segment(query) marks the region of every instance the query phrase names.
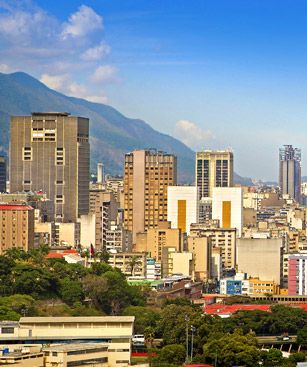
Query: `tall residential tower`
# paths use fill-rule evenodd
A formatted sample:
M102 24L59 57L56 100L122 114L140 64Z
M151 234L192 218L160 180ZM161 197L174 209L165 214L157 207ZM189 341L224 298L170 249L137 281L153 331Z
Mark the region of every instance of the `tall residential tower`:
M196 179L195 181L199 191L198 190L199 199L207 197L212 197L212 193L213 187L229 187L233 186L233 152L226 150L220 151L204 150L196 153Z
M279 183L281 190L282 194L288 194L299 203L301 199L301 150L297 148L293 148L292 145L285 145L279 149Z
M133 240L135 243L136 234L145 231L149 228L156 228L161 221L167 221L167 194L168 186L176 185L177 179L177 161L176 156L155 150L137 150L125 155L124 180L124 207L125 211L124 218L125 228L133 232Z
M56 222L75 222L81 214L87 214L89 210L89 170L90 158L89 135L89 119L71 116L67 113L55 112L41 112L26 116L15 116L11 117L10 164L10 191L43 191L54 204L54 217Z

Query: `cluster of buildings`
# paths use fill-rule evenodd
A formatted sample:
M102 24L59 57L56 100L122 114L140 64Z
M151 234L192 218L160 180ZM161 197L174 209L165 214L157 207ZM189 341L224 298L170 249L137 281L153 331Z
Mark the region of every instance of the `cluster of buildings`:
M228 294L256 295L277 294L293 296L307 296L307 247L306 230L307 210L304 205L307 197L307 187L301 184L301 151L288 144L280 149L280 187L260 185L245 187L233 185L234 161L233 153L227 150L219 151L206 150L196 153L195 168L195 185L177 185L177 159L175 155L151 149L145 150L136 150L125 155L123 171L124 177L105 176L103 164L98 163L96 179L90 182L89 119L71 116L67 113L49 112L36 112L29 116L15 116L11 118L11 135L9 161L9 180L6 180L5 159L0 160L0 254L13 247L22 247L25 251L42 244L48 245L52 252L60 253L71 262L79 262L89 267L100 253L107 252L111 266L120 268L131 282L147 281L155 287L175 284L179 279L200 282L210 291ZM84 259L79 255L91 248L90 254ZM63 255L66 250L74 248L77 253Z

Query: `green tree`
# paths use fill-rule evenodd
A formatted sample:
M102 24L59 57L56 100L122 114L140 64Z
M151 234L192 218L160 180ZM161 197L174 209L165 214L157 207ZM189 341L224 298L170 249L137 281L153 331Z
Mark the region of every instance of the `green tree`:
M257 365L260 360L260 352L257 347L257 342L253 333L248 333L247 335L243 335L239 328L234 334L212 333L209 338L208 342L203 347L204 354L206 361L213 364L215 363L220 367L225 367L240 366L253 367Z
M135 316L134 331L138 334L144 334L146 329L150 327L155 328L159 319L160 319L160 314L157 312L153 310L148 307L142 306L129 306L124 309L123 314L123 315L128 316Z
M263 363L264 366L267 367L281 366L283 362L284 359L281 351L277 349L273 348L272 348L268 350L270 351L263 351L261 352L261 356Z
M302 328L298 330L297 335L297 343L301 345L305 348L307 347L307 324L305 324Z
M71 280L71 279L67 277L60 281L60 287L59 292L61 299L69 305L73 305L74 303L82 301L84 297L82 286L81 282L75 280Z
M185 349L183 345L177 344L173 344L165 346L161 349L159 353L155 364L158 362L157 366L161 366L162 363L169 364L182 365L185 359Z

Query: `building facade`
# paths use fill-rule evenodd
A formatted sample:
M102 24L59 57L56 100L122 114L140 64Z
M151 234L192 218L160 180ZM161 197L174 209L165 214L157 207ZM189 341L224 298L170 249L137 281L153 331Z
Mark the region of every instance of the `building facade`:
M287 194L289 195L299 203L301 199L301 150L297 148L293 148L292 145L284 145L279 151L279 184L281 191L283 195Z
M243 224L243 193L241 187L221 188L213 187L212 208L212 220L219 220L220 224L220 227L225 229L230 228L236 228L238 237L241 237L242 228Z
M45 192L54 205L54 216L56 222L76 222L78 217L83 214L87 214L89 210L89 170L90 158L89 135L89 119L71 116L67 113L43 113L34 113L30 116L15 116L11 117L10 160L10 192L25 191L38 191Z
M198 213L197 192L197 188L194 186L168 186L167 207L167 220L171 223L171 227L180 229L184 233L190 234L190 225L193 223L198 223Z
M302 295L307 296L307 254L294 254L289 256L288 261L288 295Z
M198 195L199 200L204 197L211 197L213 187L229 187L233 186L233 153L227 150L221 151L204 150L196 153L196 176L195 181L197 186L199 190Z
M6 250L13 248L22 248L25 252L34 247L34 209L30 206L26 205L10 204L0 204L0 255L4 254Z
M133 232L133 241L135 241L137 233L146 231L147 229L157 227L158 223L167 220L167 190L168 186L176 185L177 181L177 161L176 156L155 150L137 150L125 155L124 180L124 220L125 228Z

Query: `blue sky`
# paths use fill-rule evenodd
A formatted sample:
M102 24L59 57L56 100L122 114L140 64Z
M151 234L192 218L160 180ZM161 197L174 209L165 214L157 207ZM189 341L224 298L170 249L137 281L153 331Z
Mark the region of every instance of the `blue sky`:
M110 104L128 116L144 119L155 128L179 138L193 149L210 148L216 149L232 148L235 156L235 169L239 174L250 177L276 180L278 172L278 147L283 144L292 144L302 149L303 173L307 173L307 162L304 158L307 138L307 1L291 0L243 1L167 0L32 1L12 1L0 0L0 71L9 72L20 70L30 73L52 87L64 93Z

